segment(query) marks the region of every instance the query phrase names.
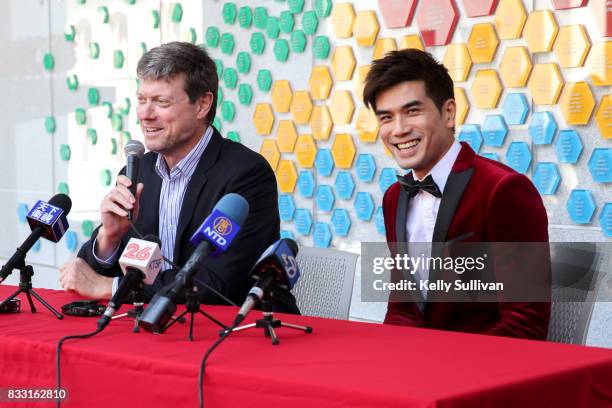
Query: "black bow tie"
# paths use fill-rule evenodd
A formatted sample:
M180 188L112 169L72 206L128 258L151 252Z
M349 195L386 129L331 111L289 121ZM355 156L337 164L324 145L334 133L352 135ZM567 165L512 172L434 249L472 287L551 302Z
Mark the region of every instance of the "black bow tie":
M438 198L442 198L442 193L430 174L424 180L420 181L414 179L412 172L404 176L397 176L398 181L401 185L410 198L414 197L420 190L427 192Z

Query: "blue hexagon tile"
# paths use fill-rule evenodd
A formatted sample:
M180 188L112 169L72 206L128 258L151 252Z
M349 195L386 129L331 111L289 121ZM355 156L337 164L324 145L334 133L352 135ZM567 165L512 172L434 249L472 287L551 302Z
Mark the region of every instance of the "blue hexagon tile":
M508 128L502 115L487 115L484 121L481 132L485 146L499 147L503 145L506 137L508 133Z
M386 167L381 170L379 177L379 186L381 193L385 193L390 186L397 181L397 174L395 169Z
M302 208L297 208L294 220L296 231L301 235L305 236L309 235L311 230L312 224L312 216L310 211Z
M523 174L527 172L531 163L532 157L528 144L525 142L512 142L509 146L506 153L506 163L516 171Z
M292 221L294 216L295 210L295 206L294 201L292 196L287 194L281 194L278 199L279 213L281 221L287 222Z
M280 238L282 239L284 238L295 239L295 235L292 231L288 230L281 230L280 233Z
M541 195L554 195L558 188L561 178L558 170L555 164L551 162L541 162L536 164L532 177L534 184Z
M351 226L351 220L348 211L345 209L336 208L333 212L331 217L331 221L334 232L337 236L343 237L347 236L350 230Z
M592 153L588 163L588 167L593 180L598 183L612 183L612 148L595 148Z
M316 156L315 161L315 166L319 174L323 176L330 176L332 173L334 167L334 163L332 154L329 149L319 149Z
M386 233L385 228L383 210L381 206L380 206L376 209L375 218L375 224L377 232L382 235L386 235L384 234Z
M342 170L344 171L339 171L336 177L334 185L338 196L340 199L347 200L351 199L355 188L355 184L352 176L350 172Z
M34 244L31 249L32 252L37 253L40 251L41 247L41 243L42 239L38 239Z
M68 230L63 238L66 248L71 252L76 252L76 251L78 247L78 238L77 234L73 231L69 230L69 232Z
M19 222L24 224L27 220L27 215L29 212L29 208L27 204L23 203L19 203L17 209L17 213Z
M497 153L493 153L490 152L486 153L480 153L481 156L492 160L499 161L499 156Z
M358 179L363 182L372 182L376 171L376 166L374 158L371 154L359 154L356 163L356 171Z
M327 185L320 185L317 189L315 200L319 210L325 212L330 212L333 208L335 200L334 194L331 186Z
M354 206L357 218L362 221L370 221L372 217L374 210L374 203L371 194L366 192L358 192L354 202Z
M509 93L507 96L502 106L502 112L507 124L510 125L521 125L525 123L529 112L529 105L527 99L523 93Z
M589 224L591 221L595 211L596 205L591 193L589 190L576 189L571 191L570 195L567 202L567 210L570 218L574 223L581 224Z
M297 185L298 191L300 195L306 198L311 198L313 197L316 184L313 172L309 170L301 170L298 176Z
M600 214L599 219L600 224L604 235L608 237L612 237L612 203L608 201L604 206Z
M554 146L558 161L561 163L575 164L578 160L583 149L583 145L579 134L574 130L564 130L560 131Z
M467 124L462 126L459 134L457 138L458 141L468 143L473 150L477 153L479 152L483 141L482 135L479 126L474 124Z
M558 128L557 124L551 112L545 111L537 112L532 115L530 123L528 127L528 132L534 145L546 145L551 144Z
M331 245L332 235L328 224L320 221L315 223L313 235L313 243L315 247L323 248L327 248Z

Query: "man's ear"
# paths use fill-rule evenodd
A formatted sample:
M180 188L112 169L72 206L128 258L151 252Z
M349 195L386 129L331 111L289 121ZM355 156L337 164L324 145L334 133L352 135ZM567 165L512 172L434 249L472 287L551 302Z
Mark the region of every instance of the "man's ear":
M456 103L454 99L449 99L442 105L442 119L445 123L447 128L451 129L455 129L456 107Z
M207 116L212 106L213 100L213 96L212 92L208 92L199 97L195 102L197 106L198 111L197 112L197 119L205 119Z

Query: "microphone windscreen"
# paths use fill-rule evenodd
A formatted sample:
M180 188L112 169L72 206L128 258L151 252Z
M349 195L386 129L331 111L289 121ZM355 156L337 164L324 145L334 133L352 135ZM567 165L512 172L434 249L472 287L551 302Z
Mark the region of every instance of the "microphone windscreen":
M247 217L249 212L249 205L246 199L240 195L235 193L230 193L225 195L219 200L214 209L218 210L240 226L243 224Z
M48 203L56 207L58 207L63 210L64 215L66 215L70 212L72 204L70 197L65 194L59 194L54 195L51 199L50 199Z
M126 143L126 144L124 148L125 155L127 156L134 155L140 158L144 155L145 150L144 145L139 141L135 140L131 140Z

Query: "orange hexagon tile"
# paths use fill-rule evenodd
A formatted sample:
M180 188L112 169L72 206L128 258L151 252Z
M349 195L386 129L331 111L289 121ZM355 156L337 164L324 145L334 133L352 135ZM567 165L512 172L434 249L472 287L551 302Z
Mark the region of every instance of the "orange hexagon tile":
M564 82L558 67L556 63L542 63L540 64L535 64L532 71L528 84L534 103L538 105L552 105L557 103L561 91L563 87Z
M280 192L285 193L291 193L294 191L297 179L297 172L295 166L293 162L289 160L281 160L278 166L276 171L277 181Z
M290 107L290 111L293 117L296 124L300 125L307 124L309 121L312 110L313 104L308 91L296 91L293 96L292 101Z
M327 66L316 66L312 69L309 82L309 86L311 95L314 100L323 100L328 98L330 91L332 87L333 83L329 70Z
M394 38L380 38L375 42L374 50L372 56L372 60L379 59L385 56L385 54L391 51L397 50L397 44Z
M370 69L370 64L366 65L362 65L358 67L356 80L355 87L355 92L356 96L359 100L363 100L363 89L365 84L365 80Z
M595 106L595 100L589 86L586 82L580 81L582 82L567 83L564 88L559 101L560 107L566 123L569 125L587 125Z
M353 25L353 34L359 46L368 47L374 44L380 28L375 12L371 10L364 10L358 12Z
M424 51L424 46L423 42L421 38L418 34L410 34L412 35L407 35L402 37L400 41L399 48L400 49L414 48L417 49Z
M266 139L262 141L260 149L260 153L269 163L273 170L276 170L278 163L280 159L280 153L275 140L271 139Z
M612 95L608 94L603 97L598 108L595 116L596 122L600 132L601 136L606 139L612 139Z
M609 40L604 42L595 43L591 49L586 63L589 73L589 75L594 86L608 86L612 85L612 41Z
M454 82L462 82L466 80L469 74L472 65L472 61L466 43L454 43L448 45L446 49L445 55L443 60L443 64L447 69Z
M584 26L580 24L562 26L559 31L553 47L553 49L562 68L573 68L583 66L587 55L591 45L588 35Z
M255 108L253 116L253 121L256 131L260 135L269 135L272 129L274 121L274 115L272 107L269 103L258 103Z
M487 63L492 61L499 43L493 24L489 23L473 24L467 45L471 58L474 63Z
M532 62L527 48L523 46L512 46L505 49L504 54L501 60L499 69L501 77L505 86L510 88L523 87L525 86L532 68Z
M276 134L276 138L280 152L286 153L293 152L294 148L297 138L297 132L293 121L289 120L280 120L277 129Z
M497 107L498 102L501 94L502 88L497 72L493 69L485 69L477 71L471 87L471 91L475 105L479 108L484 109L491 109Z
M355 146L352 137L348 134L337 134L333 143L332 148L332 154L334 161L335 165L339 168L351 168L356 152Z
M307 134L299 135L296 145L295 152L297 161L299 166L303 168L312 168L313 166L317 151L316 144L314 140L312 135Z
M334 125L345 125L350 123L353 113L354 109L354 105L352 97L349 91L343 90L335 90L332 96L330 104L330 111Z
M318 140L328 140L333 126L332 118L330 113L328 107L324 105L318 105L313 107L313 109L310 120L310 128L314 138Z
M349 80L352 78L356 63L352 48L353 47L347 46L339 46L336 47L332 56L331 65L332 71L336 80Z
M454 91L456 106L456 115L455 119L456 125L462 125L465 121L466 118L469 111L469 103L463 88L455 87Z
M351 3L336 3L333 7L331 18L332 25L336 38L347 38L352 36L354 20L355 20L355 14L353 6Z
M288 80L276 80L273 84L271 93L272 103L276 111L281 113L285 113L289 112L290 107L293 95L290 83Z
M364 143L372 143L376 142L378 136L379 128L379 124L377 119L373 111L365 107L361 107L358 112L356 123L356 128L360 141Z
M522 0L500 0L497 6L495 17L495 26L500 39L515 39L520 37L524 27L527 16Z
M550 51L552 47L558 31L558 27L554 15L551 10L537 10L530 13L523 31L523 36L531 53L546 52Z

